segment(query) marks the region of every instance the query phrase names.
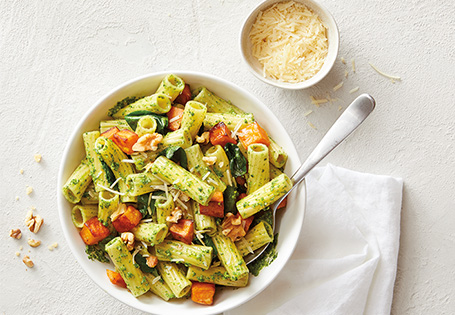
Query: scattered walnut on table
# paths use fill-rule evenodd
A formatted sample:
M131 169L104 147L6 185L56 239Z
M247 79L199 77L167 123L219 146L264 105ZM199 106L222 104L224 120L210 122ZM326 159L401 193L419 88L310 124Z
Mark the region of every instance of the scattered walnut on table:
M28 244L32 247L37 247L41 245L41 241L32 239L29 238L28 240Z
M38 164L40 162L42 158L41 154L36 154L34 155L34 159Z
M122 240L125 244L128 250L128 251L132 251L134 248L134 244L135 238L133 233L129 232L124 232L122 233L121 234L121 238Z
M21 235L21 230L19 229L11 229L10 232L9 236L13 238L18 239L18 240L21 239L22 233Z
M38 215L34 216L33 214L33 210L30 210L27 214L25 219L25 223L31 232L36 233L40 230L42 223L43 225L44 220Z
M34 267L34 263L33 262L28 255L27 255L23 257L23 260L22 260L25 265L30 268Z

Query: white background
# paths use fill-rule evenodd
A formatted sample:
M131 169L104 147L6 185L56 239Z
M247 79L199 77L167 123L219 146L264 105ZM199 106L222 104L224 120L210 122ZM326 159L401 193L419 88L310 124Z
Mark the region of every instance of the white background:
M329 127L350 101L361 92L368 92L378 100L375 112L350 139L339 147L327 160L336 165L359 171L404 177L404 188L399 259L392 314L451 313L455 308L454 292L455 274L454 190L455 46L455 4L451 1L386 0L352 1L320 0L334 15L341 33L340 58L355 59L357 72L338 61L329 76L313 89L291 92L268 86L253 77L242 62L239 50L239 34L242 22L259 1L221 0L128 1L7 1L0 1L0 121L1 129L0 250L0 312L7 314L37 313L42 314L86 313L99 314L111 313L134 314L138 312L116 301L93 283L77 264L63 238L56 207L56 179L62 152L72 130L82 116L96 100L118 85L137 76L157 71L190 70L205 72L219 76L249 90L270 107L288 131L303 160ZM44 218L45 223L38 235L31 235L22 222L31 205ZM389 73L401 76L403 80L394 84L374 72L368 62ZM316 108L310 101L310 96L324 97L328 94L339 101ZM22 228L23 236L19 242L9 237L9 229ZM30 235L44 243L39 248L30 248L26 241ZM27 253L35 263L35 267L27 270L21 259ZM32 159L35 153L41 153L44 159L38 164ZM46 246L58 241L59 247L51 253ZM343 80L345 85L335 93L331 88ZM27 184L35 189L30 196L25 193ZM349 89L360 86L359 92L350 95ZM21 258L14 256L21 245ZM349 72L348 78L343 77L346 68Z

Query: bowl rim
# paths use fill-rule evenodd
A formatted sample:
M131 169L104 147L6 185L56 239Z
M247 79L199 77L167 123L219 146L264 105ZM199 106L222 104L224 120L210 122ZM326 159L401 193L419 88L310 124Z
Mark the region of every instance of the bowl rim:
M239 39L241 55L244 62L247 66L250 72L257 78L263 82L273 86L291 90L299 90L309 88L315 85L327 76L333 67L338 56L340 43L340 36L337 23L330 11L323 5L313 0L265 0L252 9L248 15L243 21ZM317 11L323 12L327 18L323 20L323 24L329 24L328 35L331 33L336 36L332 36L333 42L329 42L328 53L323 65L321 69L312 77L302 82L292 83L284 82L267 77L265 77L253 67L246 53L247 48L244 44L249 34L250 26L247 30L247 26L251 20L255 20L260 11L264 10L276 3L281 2L286 2L289 1L293 1L301 3L313 10L317 7Z
M189 76L195 76L212 81L224 87L226 86L247 97L255 101L252 106L258 110L265 111L267 116L272 116L274 124L278 124L279 133L284 137L290 146L286 149L288 154L292 159L294 164L293 168L299 167L301 163L294 144L286 131L280 122L269 108L253 94L242 88L226 80L207 73L192 71L162 71L147 74L137 77L119 85L111 90L96 101L85 113L74 128L70 135L62 155L59 167L57 183L57 200L60 224L65 238L73 256L89 278L93 281L104 291L117 300L129 306L142 311L154 314L170 314L168 310L164 313L158 311L150 310L151 304L140 303L140 300L133 297L128 293L134 300L125 297L124 293L117 294L114 288L105 286L105 282L99 281L96 277L92 275L94 268L90 268L89 263L92 263L86 257L85 253L80 253L80 249L76 245L76 240L70 234L70 229L66 226L65 221L70 215L65 208L64 204L69 205L61 192L61 188L66 181L64 175L71 152L70 149L79 136L85 131L81 129L87 122L90 117L99 107L103 107L104 103L113 95L127 88L144 80L156 77L162 78L166 75L172 73L182 77ZM293 227L293 235L295 238L291 244L287 243L288 249L287 251L288 255L283 259L277 259L272 265L261 271L269 270L273 271L272 276L266 279L260 288L249 295L240 299L231 305L223 308L215 305L209 308L205 307L200 308L195 306L185 312L185 314L196 314L200 315L224 312L240 305L250 300L269 286L282 270L288 261L295 249L302 226L306 207L306 193L305 184L302 184L289 195L293 200L303 199L294 205L295 208L300 207L298 210L296 223Z

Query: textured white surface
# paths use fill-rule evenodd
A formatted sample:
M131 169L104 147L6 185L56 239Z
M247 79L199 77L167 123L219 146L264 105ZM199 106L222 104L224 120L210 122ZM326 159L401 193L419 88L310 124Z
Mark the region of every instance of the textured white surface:
M246 15L259 1L224 0L173 1L0 1L0 92L2 136L0 211L1 258L0 311L9 314L38 313L42 314L87 313L99 314L110 313L137 314L134 310L116 301L97 287L81 270L65 244L56 212L56 177L62 151L72 129L83 114L97 99L122 82L146 73L172 69L201 71L217 75L249 90L270 107L288 130L302 158L307 155L340 113L338 105L345 107L360 91L371 93L377 100L376 110L360 129L327 159L334 164L359 171L403 177L405 185L403 199L401 244L392 314L452 313L455 308L453 283L455 279L453 189L455 185L454 157L455 41L455 5L449 1L388 0L378 1L348 1L322 0L337 20L341 35L340 55L349 61L355 57L357 71L344 78L345 66L338 61L329 76L314 89L292 92L270 87L255 79L241 62L237 34ZM44 242L39 248L30 248L26 242L30 234L22 223L29 206L34 206L46 222L39 234L32 236ZM373 71L368 64L369 60L384 71L402 76L403 81L393 84ZM339 101L316 109L309 101L309 95L324 97L329 93ZM35 268L28 270L14 253L24 246L21 257L27 253L35 263ZM9 229L19 226L24 232L20 242L8 237ZM39 165L33 159L34 153L42 153L43 159ZM331 88L343 80L345 85L334 93ZM51 252L46 247L57 241L60 247ZM31 196L25 194L26 184L35 188ZM358 93L349 94L349 89L360 86ZM311 129L306 121L311 121L318 129ZM314 113L304 117L310 108Z

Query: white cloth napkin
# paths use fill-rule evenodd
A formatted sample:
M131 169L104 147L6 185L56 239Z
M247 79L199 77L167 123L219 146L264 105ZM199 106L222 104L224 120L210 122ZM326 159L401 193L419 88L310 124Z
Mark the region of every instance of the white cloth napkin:
M229 314L361 314L390 314L397 264L399 245L400 219L403 179L355 172L328 164L326 167L315 168L307 177L307 207L301 234L295 251L283 270L274 282L263 292L247 303L233 310Z

